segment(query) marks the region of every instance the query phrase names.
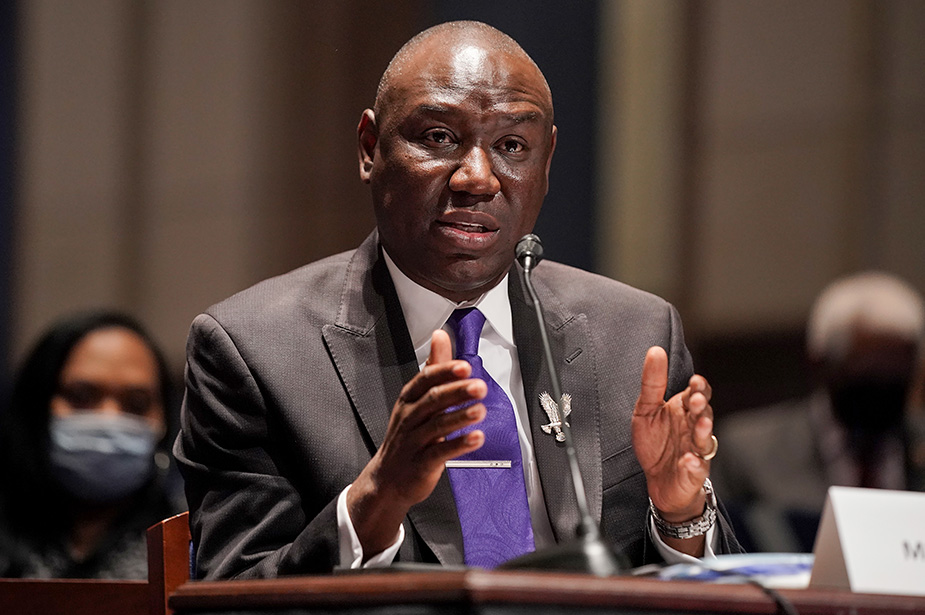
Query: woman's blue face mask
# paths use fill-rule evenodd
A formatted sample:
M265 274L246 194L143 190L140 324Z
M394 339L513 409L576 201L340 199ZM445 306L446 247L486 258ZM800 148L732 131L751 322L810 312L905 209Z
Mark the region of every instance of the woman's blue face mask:
M50 425L50 458L52 474L63 489L74 498L87 502L100 503L114 502L132 495L145 486L155 473L154 455L158 434L146 419L126 414L111 414L89 411L78 411L68 415L52 417Z

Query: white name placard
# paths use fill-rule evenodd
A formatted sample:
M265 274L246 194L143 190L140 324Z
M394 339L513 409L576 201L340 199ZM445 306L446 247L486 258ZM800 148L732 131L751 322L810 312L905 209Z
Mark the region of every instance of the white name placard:
M815 558L809 587L836 587L862 593L925 595L925 493L841 487L830 487L814 548Z

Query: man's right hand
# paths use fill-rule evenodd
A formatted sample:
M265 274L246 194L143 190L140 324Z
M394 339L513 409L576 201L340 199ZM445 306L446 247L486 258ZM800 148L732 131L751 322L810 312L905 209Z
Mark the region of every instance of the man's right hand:
M484 419L486 410L483 404L478 403L447 413L450 407L484 398L487 393L487 385L481 379L470 379L471 367L466 361L452 360L452 347L448 334L440 329L433 333L430 354L424 368L405 385L393 408L387 431L382 445L354 482L347 495L348 512L362 546L365 560L394 543L400 525L411 506L425 499L431 494L444 470L445 462L482 447L485 435L479 430L473 430L463 436L447 440L447 435Z

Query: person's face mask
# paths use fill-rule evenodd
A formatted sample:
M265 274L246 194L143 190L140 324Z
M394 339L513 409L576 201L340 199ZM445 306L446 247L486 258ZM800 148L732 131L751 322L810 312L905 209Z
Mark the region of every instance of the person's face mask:
M150 480L154 472L154 456L157 434L146 420L128 414L112 415L89 411L84 411L60 417L52 417L50 426L51 446L50 452L51 470L58 483L67 493L80 500L98 503L113 502L135 493Z
M854 439L876 439L888 432L902 429L908 393L915 367L918 349L915 343L893 335L870 331L861 327L853 332L848 352L842 360L830 364L826 380L831 397L834 413Z
M852 434L876 437L891 430L898 429L902 426L908 385L907 380L898 379L894 380L872 380L844 383L830 389L834 413Z

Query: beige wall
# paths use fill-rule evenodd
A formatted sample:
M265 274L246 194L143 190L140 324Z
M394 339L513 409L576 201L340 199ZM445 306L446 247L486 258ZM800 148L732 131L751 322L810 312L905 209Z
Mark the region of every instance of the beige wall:
M16 230L14 351L17 356L51 318L77 308L106 304L130 310L149 323L178 366L189 322L200 309L260 279L356 244L372 227L367 190L358 182L352 132L391 53L416 30L422 2L264 2L257 0L158 1L84 0L78 3L37 0L21 3L22 39L21 199ZM893 268L925 291L925 3L914 0L807 0L687 2L648 0L602 2L601 259L603 271L677 301L693 338L735 331L799 326L816 291L833 276L863 265Z
M376 81L394 50L416 30L416 2L263 2L257 0L129 3L118 0L87 0L77 4L44 0L22 3L22 139L21 194L16 233L13 347L16 358L52 318L75 309L103 305L130 310L148 324L179 367L188 325L199 310L258 280L357 244L374 227L366 187L359 182L353 134L361 111L373 101Z
M605 148L617 143L617 153L602 151L601 160L615 170L600 202L606 212L602 231L612 248L603 255L606 272L666 296L680 304L688 332L695 337L734 332L800 327L815 294L834 276L860 268L883 267L904 276L925 293L925 3L910 1L791 0L770 2L727 0L693 3L656 0L605 3L612 39L603 38L614 64L602 76L606 95L602 108L610 112Z

